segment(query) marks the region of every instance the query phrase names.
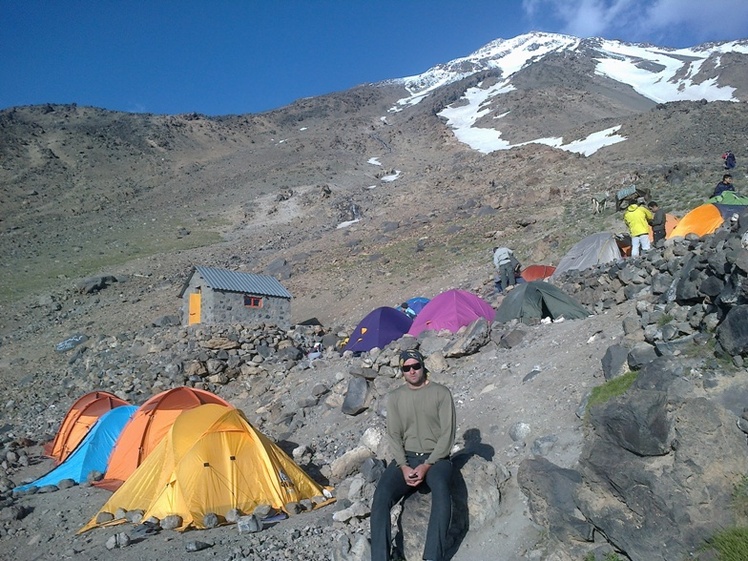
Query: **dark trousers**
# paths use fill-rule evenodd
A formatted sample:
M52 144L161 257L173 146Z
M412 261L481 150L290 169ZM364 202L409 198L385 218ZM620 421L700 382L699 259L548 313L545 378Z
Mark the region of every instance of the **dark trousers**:
M657 244L656 243L661 240L664 240L666 236L666 232L665 229L659 230L658 228L657 230L653 230L653 243Z
M370 518L371 540L371 561L390 561L391 535L390 510L402 497L416 490L406 484L400 468L395 462L391 462L379 480L373 498ZM451 501L450 484L453 464L447 459L442 459L432 465L426 474L424 483L431 489L431 510L423 555L423 559L440 561L444 558L447 535L451 518ZM423 463L426 457L405 456L409 465L412 469Z
M512 262L504 263L499 265L499 280L501 281L502 287L505 290L507 287L515 284L515 279L514 266Z

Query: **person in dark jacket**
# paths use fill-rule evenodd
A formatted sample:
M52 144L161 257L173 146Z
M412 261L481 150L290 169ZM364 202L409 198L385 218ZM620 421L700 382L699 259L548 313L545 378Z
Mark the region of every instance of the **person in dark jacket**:
M653 214L653 218L650 222L653 232L653 242L655 245L659 241L665 239L666 233L666 217L664 209L660 208L656 201L650 201L648 206Z
M720 182L715 186L712 198L720 195L726 191L735 191L732 181L732 174L724 174L721 182Z
M727 151L723 156L725 169L734 169L736 166L736 160L735 156L731 151Z

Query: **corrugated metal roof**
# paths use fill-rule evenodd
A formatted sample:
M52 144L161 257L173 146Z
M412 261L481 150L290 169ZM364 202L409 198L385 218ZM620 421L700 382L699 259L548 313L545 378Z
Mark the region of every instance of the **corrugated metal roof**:
M203 278L211 288L221 290L270 296L285 298L292 298L291 294L278 280L271 276L246 273L200 266L196 266L195 269Z

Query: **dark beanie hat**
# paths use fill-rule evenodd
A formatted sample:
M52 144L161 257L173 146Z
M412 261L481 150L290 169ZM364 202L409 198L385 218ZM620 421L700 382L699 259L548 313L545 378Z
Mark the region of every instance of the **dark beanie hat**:
M417 350L413 349L409 349L401 352L399 358L399 365L402 367L406 360L413 359L418 361L425 367L424 363L425 361L423 355Z

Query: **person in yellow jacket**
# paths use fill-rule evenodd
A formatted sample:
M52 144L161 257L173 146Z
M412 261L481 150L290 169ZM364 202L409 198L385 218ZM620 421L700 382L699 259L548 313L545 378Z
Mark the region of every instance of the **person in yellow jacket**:
M643 252L650 250L649 229L649 222L654 218L653 214L644 204L644 199L640 197L637 202L629 205L623 215L623 219L629 230L632 242L631 256L638 256L641 250Z

